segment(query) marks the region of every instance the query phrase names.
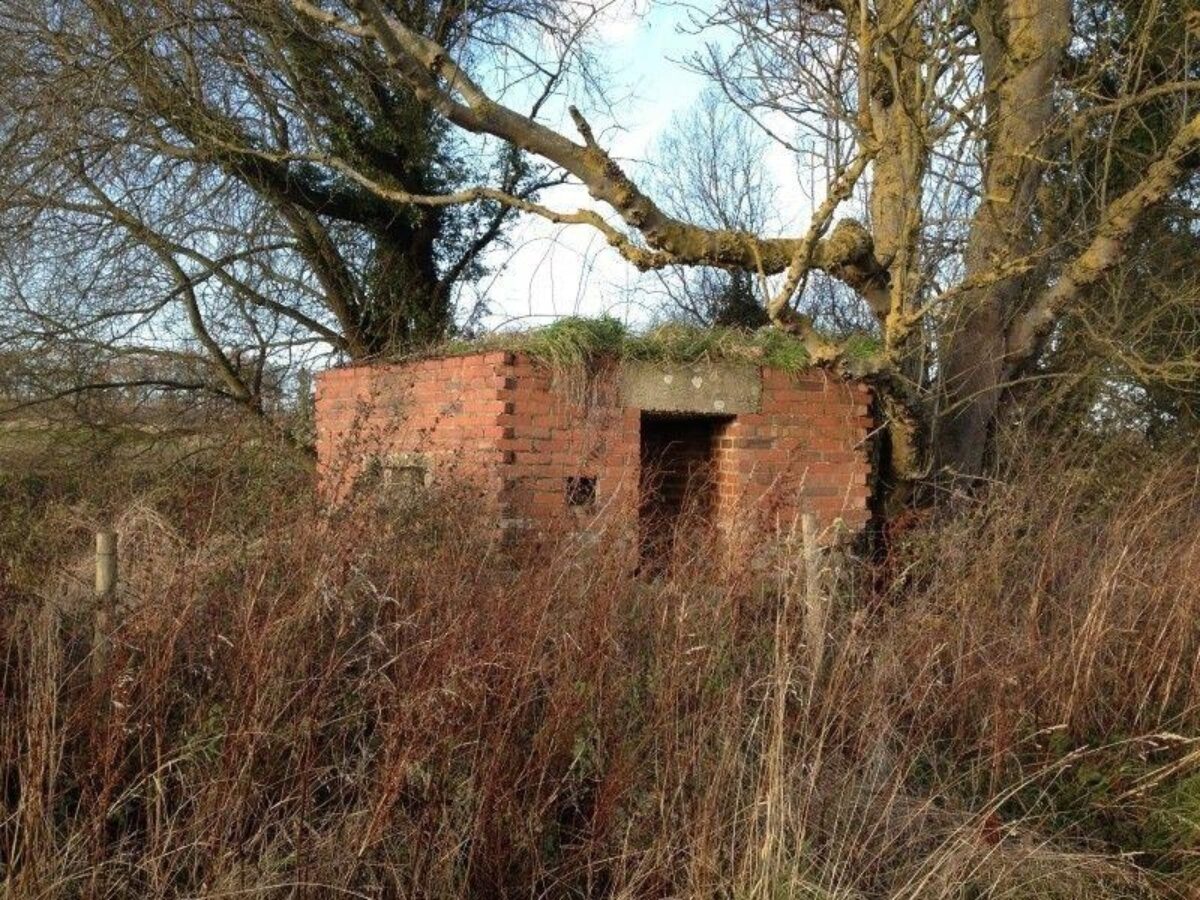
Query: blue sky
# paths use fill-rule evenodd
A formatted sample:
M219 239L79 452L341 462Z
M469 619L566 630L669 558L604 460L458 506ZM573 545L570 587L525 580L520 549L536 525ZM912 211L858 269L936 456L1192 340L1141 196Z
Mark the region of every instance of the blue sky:
M559 227L528 216L517 225L512 235L514 248L494 255L492 264L503 268L484 286L492 313L485 321L487 328L542 324L556 316L610 314L638 324L652 317L651 300L645 279L606 245L597 233L585 226ZM612 98L619 98L614 118L580 98L579 105L608 150L632 172L637 172L675 116L692 107L708 84L703 76L690 72L678 62L699 47L697 37L679 32L688 19L679 6L654 3L640 13L630 3L615 11L600 27L599 56L612 77ZM543 193L542 203L564 211L595 206L580 186L564 186ZM546 123L575 136L564 107L546 116ZM788 178L792 165L790 159L772 152L767 163L774 172Z

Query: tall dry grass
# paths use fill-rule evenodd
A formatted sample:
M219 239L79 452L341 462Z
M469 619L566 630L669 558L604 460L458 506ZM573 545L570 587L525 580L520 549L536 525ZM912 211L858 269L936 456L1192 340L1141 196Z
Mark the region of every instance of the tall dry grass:
M123 506L123 600L113 647L99 667L91 659L86 547L96 512L78 495L44 504L37 516L57 557L22 556L1 590L4 657L0 735L0 877L10 897L403 897L1060 898L1194 896L1200 879L1200 497L1191 465L1141 456L1137 466L1057 466L1010 473L979 506L947 522L909 527L885 564L828 556L822 577L833 611L819 674L804 643L804 574L794 539L764 550L752 527L735 534L744 565L720 569L706 548L678 540L679 559L654 581L632 576L623 550L561 542L518 562L454 489L383 516L371 502L325 515L292 470L199 471Z

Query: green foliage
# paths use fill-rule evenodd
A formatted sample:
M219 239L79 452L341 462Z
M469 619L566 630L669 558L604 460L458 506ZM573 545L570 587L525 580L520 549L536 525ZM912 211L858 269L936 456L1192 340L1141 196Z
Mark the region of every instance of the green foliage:
M1196 848L1200 847L1200 772L1196 772L1174 783L1168 782L1167 788L1159 793L1149 815L1146 830L1147 843L1158 850L1169 860L1185 860L1181 865L1200 879L1200 861L1196 857Z
M617 319L606 316L594 319L575 317L563 318L545 327L516 337L511 349L520 350L552 368L569 368L583 366L595 359L607 356L622 356L629 336L623 324Z
M810 359L802 341L783 331L769 327L753 330L722 326L706 327L670 322L641 333L630 330L616 318L605 316L600 318L565 317L543 328L493 335L474 341L454 341L434 349L427 355L448 355L472 353L492 349L520 352L553 369L584 368L601 359L680 363L717 362L759 366L795 373L809 368ZM859 357L875 351L878 345L866 335L852 337L847 344L847 353Z
M1112 852L1136 857L1143 868L1165 875L1200 874L1194 848L1200 845L1200 772L1195 772L1195 761L1188 751L1195 741L1169 734L1134 737L1099 734L1091 741L1072 741L1065 729L1052 732L1043 753L1049 770L1058 770L1054 777L1029 783L1003 807L1006 819L1039 819L1057 833L1101 846Z
M855 361L862 361L871 359L878 355L882 349L881 343L875 336L863 333L857 333L849 336L843 343L842 347L844 358Z

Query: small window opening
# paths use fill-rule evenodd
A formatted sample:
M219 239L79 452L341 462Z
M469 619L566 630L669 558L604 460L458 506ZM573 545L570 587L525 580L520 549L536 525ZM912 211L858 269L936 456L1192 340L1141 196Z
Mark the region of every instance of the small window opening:
M597 477L593 476L567 476L566 481L566 498L568 506L577 507L588 507L594 505L596 498Z
M375 496L377 500L386 504L407 503L419 498L430 483L428 467L420 457L414 454L399 454L391 456L373 455L367 458L356 481L356 490Z

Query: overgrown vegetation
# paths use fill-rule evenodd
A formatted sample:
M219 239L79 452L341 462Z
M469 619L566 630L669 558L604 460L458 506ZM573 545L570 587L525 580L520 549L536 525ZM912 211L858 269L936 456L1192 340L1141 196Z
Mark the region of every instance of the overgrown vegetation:
M633 330L614 317L564 317L544 327L522 331L500 332L469 341L453 341L427 351L421 355L448 355L478 352L482 350L506 350L524 353L550 367L558 369L585 368L600 359L680 363L719 362L767 367L789 372L800 372L810 367L810 360L802 340L781 330L767 327L755 330L733 327L703 327L673 321L644 331ZM866 359L878 350L878 341L864 333L850 337L847 343L847 357L853 360Z
M595 547L549 542L526 565L496 545L491 524L453 487L385 517L372 501L330 513L316 507L305 472L256 438L155 471L145 456L117 458L93 484L42 465L36 502L20 500L29 483L6 465L5 510L23 508L23 529L5 529L1 574L0 874L7 896L979 898L1194 897L1200 875L1200 498L1195 457L1109 443L1106 453L1039 446L1027 466L1000 474L987 499L946 523L895 522L887 563L831 558L833 612L822 672L810 671L802 619L804 574L787 536L768 546L750 526L732 538L739 565L719 568L696 546L656 582L632 576L618 538ZM101 662L92 656L89 544L96 524L113 516L122 536L121 610L114 645Z

